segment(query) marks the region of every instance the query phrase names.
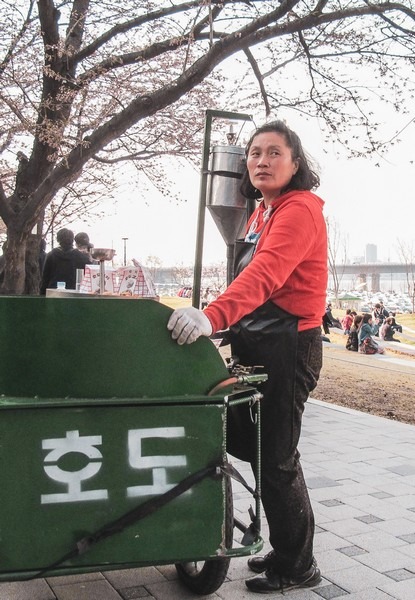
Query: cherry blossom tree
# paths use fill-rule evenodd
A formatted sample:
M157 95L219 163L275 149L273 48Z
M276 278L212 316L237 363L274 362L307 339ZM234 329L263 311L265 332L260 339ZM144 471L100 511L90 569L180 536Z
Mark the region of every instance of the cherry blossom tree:
M99 210L99 197L114 190L114 181L126 160L151 178L160 190L169 191L157 168L158 157L177 154L195 160L200 155L205 109L217 108L250 113L263 105L266 117L284 108L319 118L327 133L338 137L356 155L382 151L399 140L398 129L384 139L374 104L383 102L403 119L412 106L415 86L413 78L415 5L413 1L345 0L124 0L120 3L98 0L1 0L0 17L4 26L0 42L0 216L7 228L6 264L2 294L36 293L36 277L27 277L28 270L33 272L41 236L45 235L44 222L51 217L50 205L59 206L65 198L72 201L67 210L77 212Z

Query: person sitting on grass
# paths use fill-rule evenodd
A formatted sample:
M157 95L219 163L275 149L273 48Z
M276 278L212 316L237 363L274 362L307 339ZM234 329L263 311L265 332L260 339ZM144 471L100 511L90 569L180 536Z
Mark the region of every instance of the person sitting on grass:
M393 330L398 332L401 333L402 333L403 329L401 325L396 322L396 313L392 312L390 312L390 315L389 315L392 320L392 321L391 325Z
M362 321L363 317L362 315L358 315L356 314L353 321L348 338L346 342L346 350L353 351L357 352L359 344L358 337L358 333L360 325Z
M385 341L389 341L400 342L400 340L394 337L394 331L393 327L394 319L393 317L389 317L387 318L386 318L380 330L380 338Z
M373 324L373 316L369 313L364 313L362 319L358 334L359 348L359 353L369 354L384 353L384 348L377 343L372 336L374 335Z

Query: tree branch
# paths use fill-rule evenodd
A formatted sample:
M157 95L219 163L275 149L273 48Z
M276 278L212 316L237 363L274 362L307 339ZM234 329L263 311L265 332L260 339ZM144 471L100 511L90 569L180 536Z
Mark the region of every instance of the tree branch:
M217 39L221 39L248 36L251 32L254 34L260 29L278 20L288 13L300 0L282 0L280 6L276 9L265 15L253 20L250 24L231 34L227 33L217 33L215 34L211 31L205 34L201 31L209 21L209 15L205 18L188 33L180 37L169 38L161 42L157 42L142 50L122 55L114 56L103 61L84 73L78 80L81 84L85 81L89 81L105 72L131 64L136 64L142 61L153 59L167 52L171 52L182 46L188 45L190 39L196 39L201 40L206 39L210 40L213 36ZM140 17L132 22L141 24L150 20L148 16L157 15L160 13L167 14L167 9L166 9ZM220 4L214 14L215 18L222 10L222 4L235 3L217 0L214 2ZM177 12L176 8L182 8L188 6L185 4L177 7L171 7L171 12ZM201 5L199 1L187 3L193 7ZM82 52L74 58L78 61L80 56L82 56ZM116 25L111 31L117 31Z
M270 116L271 110L267 93L264 85L263 78L259 66L252 53L247 47L244 52L247 57L248 61L250 64L253 72L258 82L265 107L266 116Z
M30 128L30 121L27 120L22 112L17 105L4 95L0 92L0 98L6 105L9 109L16 117L25 128L28 129Z
M265 19L261 17L235 32L225 35L181 75L168 84L147 95L136 97L122 110L97 129L82 143L77 145L54 169L41 183L19 215L19 219L23 222L38 214L60 188L76 178L82 170L86 162L99 153L105 146L125 133L129 127L140 120L152 115L175 102L205 79L222 60L239 50L288 33L293 33L334 21L339 17L338 11L316 15L311 15L279 24L278 20L284 16L299 0L285 0L272 12L272 18L276 23L257 31L254 24L269 22L271 18L269 13ZM343 19L374 14L370 7L353 7L342 11ZM377 6L382 10L397 9L402 5L389 4Z
M314 8L312 12L317 14L322 12L327 4L328 2L328 0L318 0L316 7Z
M15 50L19 42L24 36L31 22L31 17L34 5L34 0L29 0L29 6L27 12L27 14L19 31L12 42L4 58L0 64L0 76L3 74L6 68L12 59Z
M81 46L83 38L86 16L89 8L90 0L74 0L70 17L69 25L67 31L65 43L65 47L69 55L73 55L74 53L78 52Z
M155 11L147 13L129 21L118 24L96 39L90 44L78 52L74 58L77 63L92 55L100 48L118 35L139 27L146 23L159 20L164 17L183 12L196 7L200 7L200 0L195 0L181 4L165 8Z
M43 0L38 3L39 19L41 26L41 33L44 41L44 45L48 55L49 54L48 47L52 47L58 44L59 38L58 22L60 14L54 5L53 0Z
M14 213L11 209L10 204L5 193L3 185L0 179L0 213L4 222L7 226L8 223L14 215Z
M202 31L210 21L210 15L208 15L191 28L189 32L179 37L168 38L161 42L154 42L151 46L138 51L116 56L112 56L96 65L82 74L77 81L80 86L85 82L89 82L106 72L130 65L138 64L158 57L169 52L175 52L179 47L188 46L194 39L207 39L207 36L211 37L211 33L203 35ZM224 7L220 6L215 8L211 14L212 17L217 17Z
M378 11L378 7L374 4L368 0L363 0L369 8L373 9L375 13L377 13L380 17L382 19L389 25L394 29L396 29L406 34L411 36L415 36L415 32L402 27L394 22L390 19L384 14L380 11ZM402 10L415 21L415 13L408 8L407 10Z

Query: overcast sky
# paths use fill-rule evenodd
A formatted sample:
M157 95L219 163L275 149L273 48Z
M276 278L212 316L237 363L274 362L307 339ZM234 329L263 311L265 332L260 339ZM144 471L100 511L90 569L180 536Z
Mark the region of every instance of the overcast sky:
M415 207L414 188L415 178L414 153L415 123L411 123L404 131L401 143L387 154L386 160L378 157L367 159L337 159L332 148L328 147L317 126L308 126L288 120L288 124L299 134L308 153L314 157L320 165L321 185L317 192L325 201L325 214L338 223L340 233L346 238L349 258L364 256L366 243L377 244L378 258L383 261L398 261L397 239L410 244L415 238ZM86 230L95 246L114 247L121 262L123 255L123 237L127 238L127 258L135 258L143 262L151 255L159 257L164 266L194 263L199 199L200 174L198 170L183 163L174 166L172 177L181 200L178 204L152 189L145 191L136 184L135 175L125 183L119 193L117 206L108 205L106 218L87 227L81 224L71 224L75 231ZM206 211L205 238L203 263L226 261L226 247L208 211Z

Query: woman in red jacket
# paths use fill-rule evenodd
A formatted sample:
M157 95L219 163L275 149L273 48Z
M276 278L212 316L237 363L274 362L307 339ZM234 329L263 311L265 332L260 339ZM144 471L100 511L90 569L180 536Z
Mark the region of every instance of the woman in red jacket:
M322 200L310 190L319 185L319 180L304 152L299 137L281 121L266 123L254 133L246 148L247 168L240 187L246 197L259 199L259 203L248 223L245 239L237 241L235 249L235 278L225 291L203 311L190 307L174 311L167 326L179 344L194 342L201 334L206 336L229 327L233 353L242 365L262 365L269 379L262 387L262 500L269 527L272 551L264 557L253 557L247 562L251 570L262 575L247 580L246 585L253 592L265 593L300 587L312 587L322 579L313 556L314 518L299 459L298 445L304 406L311 390L316 386L322 364L321 319L325 309L327 278L327 237ZM250 421L247 406L239 405L237 414L231 414L228 425L230 454L253 463L255 457L254 432L249 432Z

